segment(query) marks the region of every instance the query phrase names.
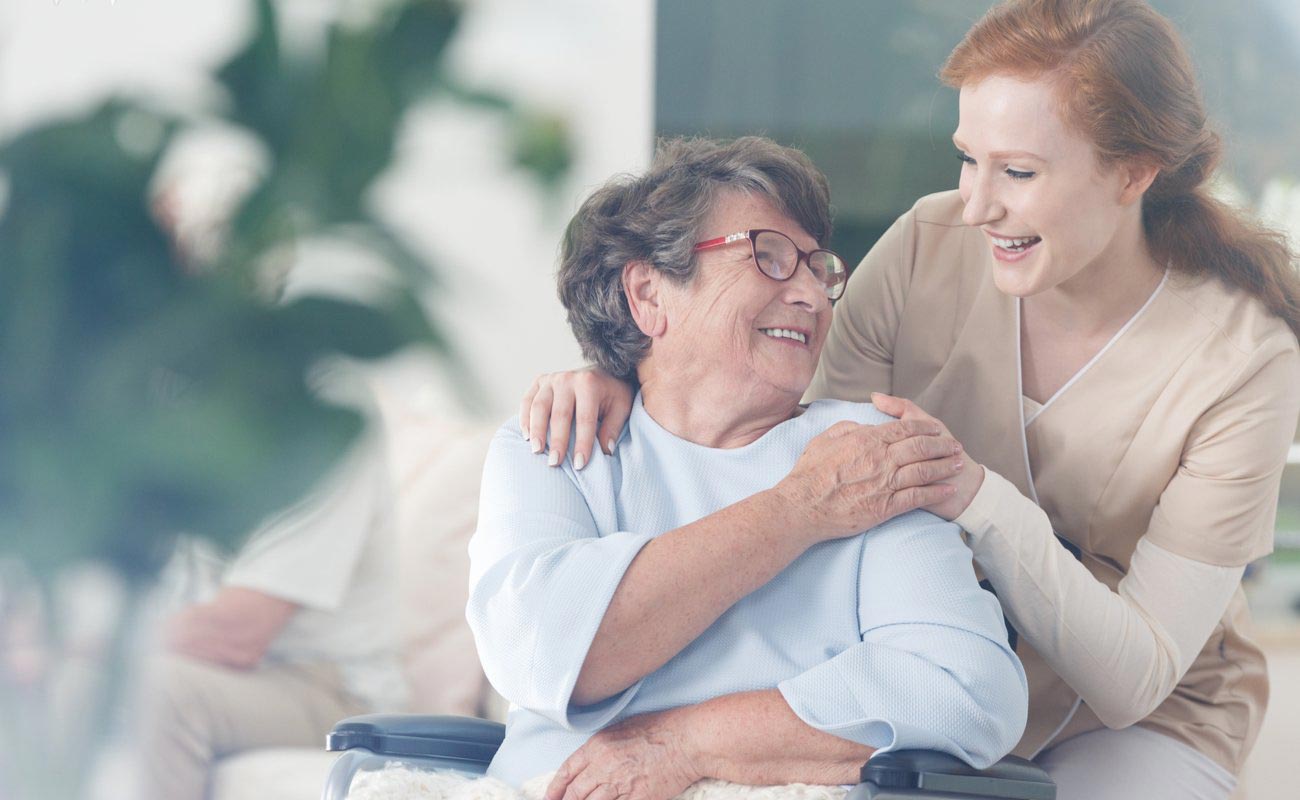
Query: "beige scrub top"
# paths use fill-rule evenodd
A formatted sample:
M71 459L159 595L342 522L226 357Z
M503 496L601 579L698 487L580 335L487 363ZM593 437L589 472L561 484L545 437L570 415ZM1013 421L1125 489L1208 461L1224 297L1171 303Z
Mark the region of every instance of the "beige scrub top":
M984 503L988 526L1021 531L1032 514L1046 518L1027 549L1011 554L1023 576L1012 597L999 590L1010 620L1017 622L1016 607L1029 608L1052 575L1030 556L1063 554L1052 533L1079 549L1079 563L1113 592L1127 572L1139 540L1208 566L1237 567L1271 552L1280 478L1300 411L1300 348L1289 327L1254 300L1213 280L1193 278L1174 270L1129 327L1026 427L1020 382L1019 303L993 285L991 256L983 234L961 222L962 203L956 191L924 197L891 227L858 267L839 304L807 400L826 397L868 402L874 390L908 398L944 422L975 459L1002 478L984 481L989 492L1007 486L997 503ZM1264 656L1248 635L1249 615L1240 587L1182 679L1141 724L1191 746L1236 774L1252 746L1267 702L1268 684ZM1014 753L1027 757L1076 734L1104 727L1100 720L1048 663L1070 655L1062 636L1070 631L1070 615L1088 611L1065 606L1054 630L1022 632L1017 649L1030 679L1030 723Z

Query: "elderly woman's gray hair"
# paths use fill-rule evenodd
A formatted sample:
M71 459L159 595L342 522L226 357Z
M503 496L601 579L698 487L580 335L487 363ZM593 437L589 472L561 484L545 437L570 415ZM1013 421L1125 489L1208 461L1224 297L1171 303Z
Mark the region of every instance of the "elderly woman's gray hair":
M635 369L649 348L649 339L634 324L623 289L622 276L626 263L644 261L681 283L690 282L696 271L695 247L702 226L721 191L730 190L761 196L824 246L832 233L828 181L803 153L761 137L745 137L733 140L675 139L662 142L648 171L643 176L621 176L611 180L588 197L569 224L563 240L558 275L558 293L585 357L608 373L626 379L635 379Z

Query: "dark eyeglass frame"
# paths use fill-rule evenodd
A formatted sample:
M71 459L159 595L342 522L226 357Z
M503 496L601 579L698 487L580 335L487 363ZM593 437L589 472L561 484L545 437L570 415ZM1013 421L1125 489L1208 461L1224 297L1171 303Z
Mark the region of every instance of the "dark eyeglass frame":
M784 282L793 277L801 263L806 265L816 278L818 273L811 267L811 258L818 253L827 253L843 266L843 279L832 285L818 277L832 303L842 297L847 281L852 269L838 253L824 248L817 248L811 251L804 251L787 235L780 231L772 229L751 229L734 233L697 243L693 248L696 252L730 244L747 239L751 247L751 258L757 270L766 277L779 282ZM773 275L764 270L759 263L756 245L757 236L765 233L775 234L788 241L797 255L794 269L786 276Z

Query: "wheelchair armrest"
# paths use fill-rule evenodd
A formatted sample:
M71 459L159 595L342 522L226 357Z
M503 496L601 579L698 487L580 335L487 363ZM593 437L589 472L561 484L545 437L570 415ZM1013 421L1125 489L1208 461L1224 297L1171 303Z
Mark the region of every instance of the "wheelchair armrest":
M354 776L359 772L379 769L394 761L429 769L450 769L473 775L484 774L504 738L505 725L485 720L465 717L410 714L370 714L348 718L336 724L326 739L326 750L343 751L332 767L322 794L322 800L343 800L348 796Z
M935 751L905 750L881 754L871 759L862 767L860 775L861 782L850 796L850 800L872 800L890 797L981 798L996 798L1010 800L1056 800L1056 785L1043 770L1029 761L1010 755L985 770L977 770L953 756Z
M443 760L485 765L490 762L504 738L505 726L496 722L468 717L409 714L369 714L349 718L337 723L327 736L326 747L327 751L342 751L361 747L375 754L397 758L404 757L436 758Z

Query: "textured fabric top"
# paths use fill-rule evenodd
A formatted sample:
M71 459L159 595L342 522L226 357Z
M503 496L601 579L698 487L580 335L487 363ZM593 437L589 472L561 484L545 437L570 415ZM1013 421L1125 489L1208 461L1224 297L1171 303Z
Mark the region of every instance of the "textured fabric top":
M555 769L595 731L629 716L691 704L726 694L777 687L798 717L817 729L879 749L925 748L943 750L983 767L1007 753L1022 733L1027 707L1025 675L1008 642L996 598L979 588L959 528L923 511L904 514L863 535L814 545L770 582L739 601L669 662L617 696L585 708L570 704L571 693L595 633L628 565L647 541L773 486L790 471L809 440L840 420L876 425L891 419L868 404L821 400L745 447L713 450L668 433L648 415L639 395L612 457L597 450L584 470L576 472L569 461L555 469L532 453L515 420L504 425L492 442L484 472L479 527L470 544L471 574L468 617L488 679L511 704L505 741L488 774L514 784Z

